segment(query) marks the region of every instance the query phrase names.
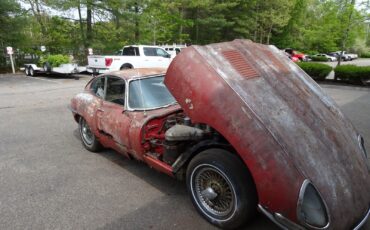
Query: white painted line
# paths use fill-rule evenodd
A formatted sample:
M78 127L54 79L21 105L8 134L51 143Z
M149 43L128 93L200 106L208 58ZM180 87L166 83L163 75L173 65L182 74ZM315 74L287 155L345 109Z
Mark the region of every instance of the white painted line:
M33 77L30 79L35 79L45 81L52 82L57 84L61 84L61 82L59 82L47 79L40 78L34 77Z

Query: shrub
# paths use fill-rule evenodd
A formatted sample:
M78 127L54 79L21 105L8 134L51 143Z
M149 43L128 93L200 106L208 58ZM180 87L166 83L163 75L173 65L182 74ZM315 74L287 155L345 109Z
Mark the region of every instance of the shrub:
M329 74L332 70L332 67L328 65L320 63L316 63L300 62L302 63L298 63L298 66L304 70L307 74L315 80L325 80L325 79Z
M66 64L69 63L69 56L65 55L57 54L59 55L49 55L46 57L41 57L39 63L41 66L45 63L47 62L53 67L58 67L62 64Z
M323 56L310 56L310 57L312 60L313 61L323 62L327 62L328 60L329 59Z
M370 58L370 53L369 52L367 53L363 53L359 56L362 58Z
M340 65L342 66L338 66L334 69L335 75L335 77L341 80L345 80L355 84L362 84L366 81L370 79L370 66L366 66L346 65Z

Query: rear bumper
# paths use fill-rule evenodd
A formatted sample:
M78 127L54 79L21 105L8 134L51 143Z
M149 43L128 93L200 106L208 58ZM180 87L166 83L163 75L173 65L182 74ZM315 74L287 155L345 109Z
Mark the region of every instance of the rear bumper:
M109 70L108 68L100 68L87 66L86 69L87 72L91 73L102 74L110 71Z
M286 218L282 215L278 213L271 213L264 208L260 205L258 205L258 208L260 212L261 212L277 225L282 229L285 229L304 230L305 228L293 222ZM369 218L370 214L370 207L367 212L360 222L359 220L359 222L351 229L356 230L360 230L362 226L364 226Z

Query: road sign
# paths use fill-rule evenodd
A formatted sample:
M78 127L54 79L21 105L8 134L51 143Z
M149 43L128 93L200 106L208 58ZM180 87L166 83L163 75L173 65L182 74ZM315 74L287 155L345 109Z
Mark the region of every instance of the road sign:
M14 53L13 50L13 48L11 47L6 47L7 51L7 55L8 54L10 55Z
M89 55L93 55L93 49L92 48L88 48L88 53Z
M41 46L40 49L43 53L44 52L46 51L46 47L45 46Z

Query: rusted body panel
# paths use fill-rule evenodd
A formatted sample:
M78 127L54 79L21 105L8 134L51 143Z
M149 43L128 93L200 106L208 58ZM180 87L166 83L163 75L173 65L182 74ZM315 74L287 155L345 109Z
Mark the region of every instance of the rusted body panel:
M211 126L224 136L236 150L250 170L256 185L260 204L271 212L279 213L297 222L297 201L303 180L308 179L316 186L328 208L331 229L350 229L363 218L370 205L370 180L365 158L358 144L358 133L331 98L323 92L315 82L275 47L262 45L245 40L236 40L232 42L201 46L193 46L186 49L174 59L167 72L165 82L171 92L194 123L203 123Z
M147 153L148 151L143 144L144 135L149 135L148 138L158 132L155 128L159 129L160 125L148 131L146 129L148 121L157 120L163 122L162 120L171 114L181 111L180 106L176 104L168 107L145 111L129 111L126 107L110 102L104 100L98 97L91 92L91 81L86 86L84 92L76 95L71 102L71 108L75 116L80 116L84 118L101 144L105 147L112 148L128 157L131 156L138 160L143 161L154 168L167 174L173 176L171 167L160 162ZM160 74L164 74L165 70L161 68L152 68L150 69L140 69L112 72L106 75L119 77L125 80L127 86L127 81L138 78Z

